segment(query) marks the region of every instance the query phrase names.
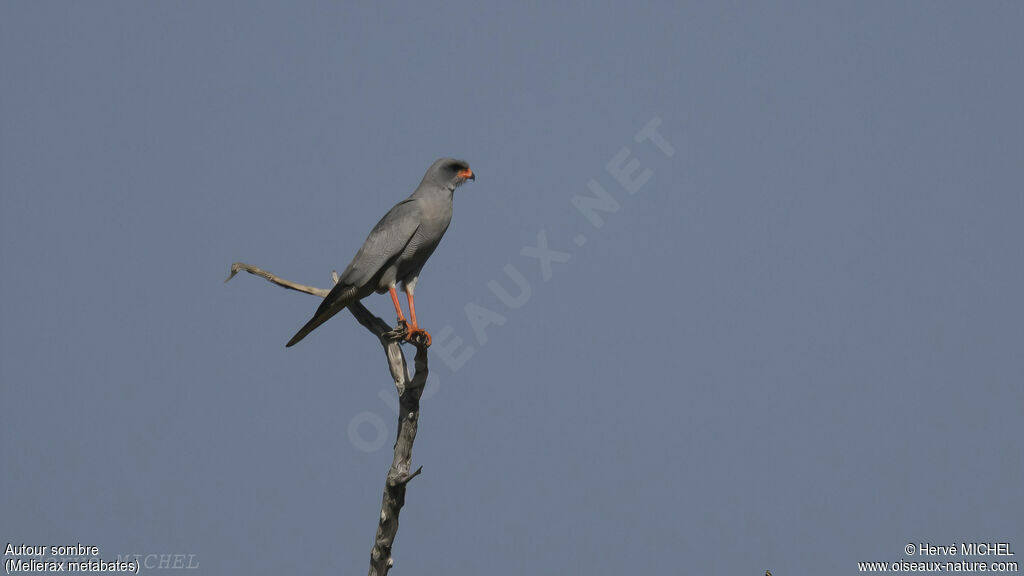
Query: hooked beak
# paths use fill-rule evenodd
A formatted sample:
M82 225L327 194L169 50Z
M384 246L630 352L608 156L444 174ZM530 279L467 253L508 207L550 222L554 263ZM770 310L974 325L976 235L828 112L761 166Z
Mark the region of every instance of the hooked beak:
M457 176L463 179L468 180L475 180L475 175L472 170L467 168L468 169L460 170L457 174Z

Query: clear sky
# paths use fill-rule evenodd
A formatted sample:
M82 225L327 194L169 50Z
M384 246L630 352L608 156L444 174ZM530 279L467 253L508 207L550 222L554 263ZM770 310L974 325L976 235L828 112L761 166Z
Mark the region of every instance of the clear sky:
M1024 112L1024 6L1020 3L641 3L522 6L250 2L3 2L0 19L0 544L95 544L106 561L127 554L193 554L197 575L365 572L391 452L394 394L379 344L347 314L337 316L292 350L283 344L310 317L318 301L247 276L222 284L232 261L243 260L299 282L327 287L387 208L408 195L436 157L464 157L478 178L456 192L454 221L416 289L420 324L433 332L432 372L413 461L425 471L411 483L395 550L395 574L853 574L858 561L906 559L906 543L1009 542L1022 552L1024 395ZM385 296L364 302L390 322L394 314ZM653 121L658 138L636 138Z

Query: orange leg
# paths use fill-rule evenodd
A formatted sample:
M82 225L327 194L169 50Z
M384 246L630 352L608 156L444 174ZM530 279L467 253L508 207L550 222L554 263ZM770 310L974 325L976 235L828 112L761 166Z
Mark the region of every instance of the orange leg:
M414 297L411 292L407 292L407 296L409 303L411 320L411 324L409 334L410 339L415 333L422 333L426 339L426 345L430 346L432 340L430 334L426 331L419 328L418 327L415 310Z
M418 330L418 326L417 322L413 295L407 293L407 296L409 304L411 320L411 327L413 331Z
M392 286L389 291L397 314L398 320L401 323L405 323L406 321L400 305L400 304L395 287ZM413 312L413 318L415 319L415 316ZM415 325L415 320L413 324Z

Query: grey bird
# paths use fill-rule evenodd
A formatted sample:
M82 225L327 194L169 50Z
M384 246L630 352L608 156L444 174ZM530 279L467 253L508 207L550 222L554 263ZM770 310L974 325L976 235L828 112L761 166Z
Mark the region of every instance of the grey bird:
M468 180L475 180L475 175L466 162L450 158L442 158L433 163L414 192L406 199L398 203L378 222L328 295L324 299L313 316L291 339L285 346L290 347L302 340L308 334L347 306L372 294L390 292L400 324L407 324L406 339L410 340L417 334L423 334L429 346L430 334L418 327L414 302L414 290L423 266L439 244L451 221L453 192ZM396 291L397 283L402 283L409 305L411 322L406 323Z

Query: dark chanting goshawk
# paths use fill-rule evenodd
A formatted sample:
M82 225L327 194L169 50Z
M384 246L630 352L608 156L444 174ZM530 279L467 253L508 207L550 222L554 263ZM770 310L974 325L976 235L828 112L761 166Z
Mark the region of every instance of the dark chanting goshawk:
M286 346L293 346L315 329L347 306L372 294L390 292L400 323L406 323L396 291L397 284L401 283L408 299L410 314L406 339L410 339L417 334L423 334L429 346L431 335L418 327L414 302L414 290L421 270L439 243L451 221L453 192L467 180L475 180L475 175L466 162L449 158L442 158L433 163L414 192L406 199L398 203L378 222L328 295L324 299L313 316L291 339Z

